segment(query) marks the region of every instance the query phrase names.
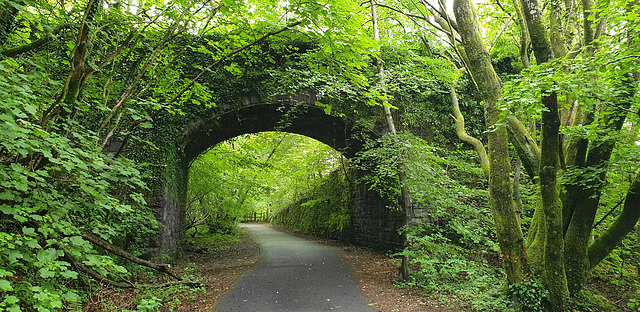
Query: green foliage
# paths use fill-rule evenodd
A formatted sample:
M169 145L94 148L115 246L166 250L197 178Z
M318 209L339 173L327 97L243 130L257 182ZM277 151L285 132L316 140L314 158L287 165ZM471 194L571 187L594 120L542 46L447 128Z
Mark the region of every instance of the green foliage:
M548 299L548 292L543 285L532 279L528 279L519 283L509 285L508 290L508 297L519 310L525 312L544 312L548 310L545 307L545 303Z
M344 176L344 171L340 170L336 170L324 178L312 189L306 192L300 200L285 207L274 215L271 222L274 224L286 227L298 232L306 233L322 237L339 238L344 231L349 228L351 220L351 199L352 187L348 178Z
M206 289L202 288L195 288L195 289L185 285L175 285L157 289L146 289L136 290L136 295L133 303L135 307L135 310L122 310L129 312L144 312L169 311L174 311L178 310L182 302L179 298L185 297L188 299L192 296L200 292L206 292ZM199 279L189 272L193 272L193 262L185 268L185 276L193 280Z
M80 236L85 232L128 248L127 242L134 243L155 232L156 222L141 193L146 190L141 175L134 163L125 158L113 158L100 152L95 133L74 121L58 123L59 131L41 126L37 121L42 109L33 104L42 102L47 90L35 85L24 85L21 80L46 81L52 77L34 71L15 76L16 63L6 60L0 63L0 120L0 178L0 265L0 284L3 294L0 303L5 310L12 311L36 309L40 311L61 310L64 306L81 301L78 290L73 287L81 283L77 269L70 264L70 256L87 265L106 277L113 278L126 274L126 270L111 258L101 254Z
M408 133L401 133L395 136L386 136L361 153L353 162L366 173L362 180L373 189L382 191L383 197L398 200L401 187L397 179L400 163L405 171L414 214L423 221L404 230L409 246L400 254L409 256L413 275L408 284L418 286L430 293L439 295L444 300L451 295L464 304L485 311L503 311L506 306L506 299L499 294L502 276L499 269L494 266L498 261L498 248L486 190L476 188L487 184L477 164L468 164L469 157L465 151L453 152L436 148L428 144L423 140Z
M640 311L640 299L630 299L628 304L627 305L632 308L634 308L638 311ZM636 293L637 297L640 298L640 291L639 289Z

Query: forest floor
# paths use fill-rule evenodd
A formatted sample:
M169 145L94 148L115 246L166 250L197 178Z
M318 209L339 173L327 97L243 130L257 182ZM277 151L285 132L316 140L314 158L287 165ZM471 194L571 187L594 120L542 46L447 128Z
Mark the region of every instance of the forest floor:
M216 241L197 246L191 246L175 266L174 272L187 279L200 282L205 287L196 289L183 285L159 288L117 289L103 285L93 286L87 290L89 296L82 310L88 312L119 311L177 311L208 312L213 311L219 298L248 270L261 258L259 245L242 232L237 240ZM456 298L450 298L446 304L433 299L416 288L408 287L398 287L394 284L398 274L396 261L387 255L378 253L355 246L332 240L320 239L281 228L274 227L280 231L331 246L344 255L351 265L361 288L372 308L381 312L413 312L417 311L436 312L466 311L457 304ZM600 302L599 307L589 306L579 311L638 311L626 305L631 297L628 282L612 285L612 281L621 279L605 272L593 277L586 289L607 298L603 300L594 298ZM141 273L136 283L160 284L168 281L166 276L158 273Z
M104 286L94 291L83 311L133 311L152 306L159 311L177 311L208 312L214 309L218 300L233 284L240 277L260 259L260 247L245 234L241 234L239 240L212 245L205 249L199 248L184 253L174 272L186 277L191 277L205 285L204 290L192 290L186 286L175 286L170 289L158 289L143 291L132 289L114 289ZM395 311L410 312L418 311L429 312L438 312L461 311L456 307L446 307L440 303L432 301L418 294L417 290L410 288L399 288L394 285L397 275L397 265L389 256L371 251L355 246L331 240L324 240L278 228L278 230L331 246L344 255L351 264L362 289L372 308L381 312L391 312ZM142 282L157 282L160 277L150 274Z

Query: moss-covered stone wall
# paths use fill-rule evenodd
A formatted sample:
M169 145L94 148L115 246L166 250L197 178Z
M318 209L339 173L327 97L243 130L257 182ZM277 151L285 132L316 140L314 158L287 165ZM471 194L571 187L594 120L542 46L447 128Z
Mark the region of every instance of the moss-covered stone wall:
M276 225L288 228L295 231L314 235L319 237L336 239L382 251L396 251L402 248L402 239L398 231L403 224L403 215L401 211L390 209L388 201L362 183L354 183L354 169L346 177L342 169L332 173L326 181L309 193L301 200L288 206L273 216L271 222Z

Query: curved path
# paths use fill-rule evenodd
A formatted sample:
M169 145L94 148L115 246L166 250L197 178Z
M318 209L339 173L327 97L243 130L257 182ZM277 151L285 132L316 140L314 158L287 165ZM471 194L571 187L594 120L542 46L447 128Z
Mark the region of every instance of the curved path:
M282 233L263 225L246 224L241 225L262 247L263 259L231 288L221 300L216 311L264 311L323 311L334 310L354 312L374 311L368 306L352 274L350 266L340 254L329 247L297 237Z

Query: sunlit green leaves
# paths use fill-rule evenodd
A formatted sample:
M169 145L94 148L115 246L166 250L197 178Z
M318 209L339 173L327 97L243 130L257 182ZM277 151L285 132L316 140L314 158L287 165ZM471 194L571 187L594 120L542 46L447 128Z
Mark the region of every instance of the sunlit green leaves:
M219 230L223 230L221 221L234 225L233 219L250 211L260 211L280 209L296 199L322 180L322 176L327 175L339 165L340 155L330 147L306 137L286 133L268 132L241 136L220 144L198 158L191 167L190 173L188 197L189 206L187 212L194 223L200 218L217 218Z

